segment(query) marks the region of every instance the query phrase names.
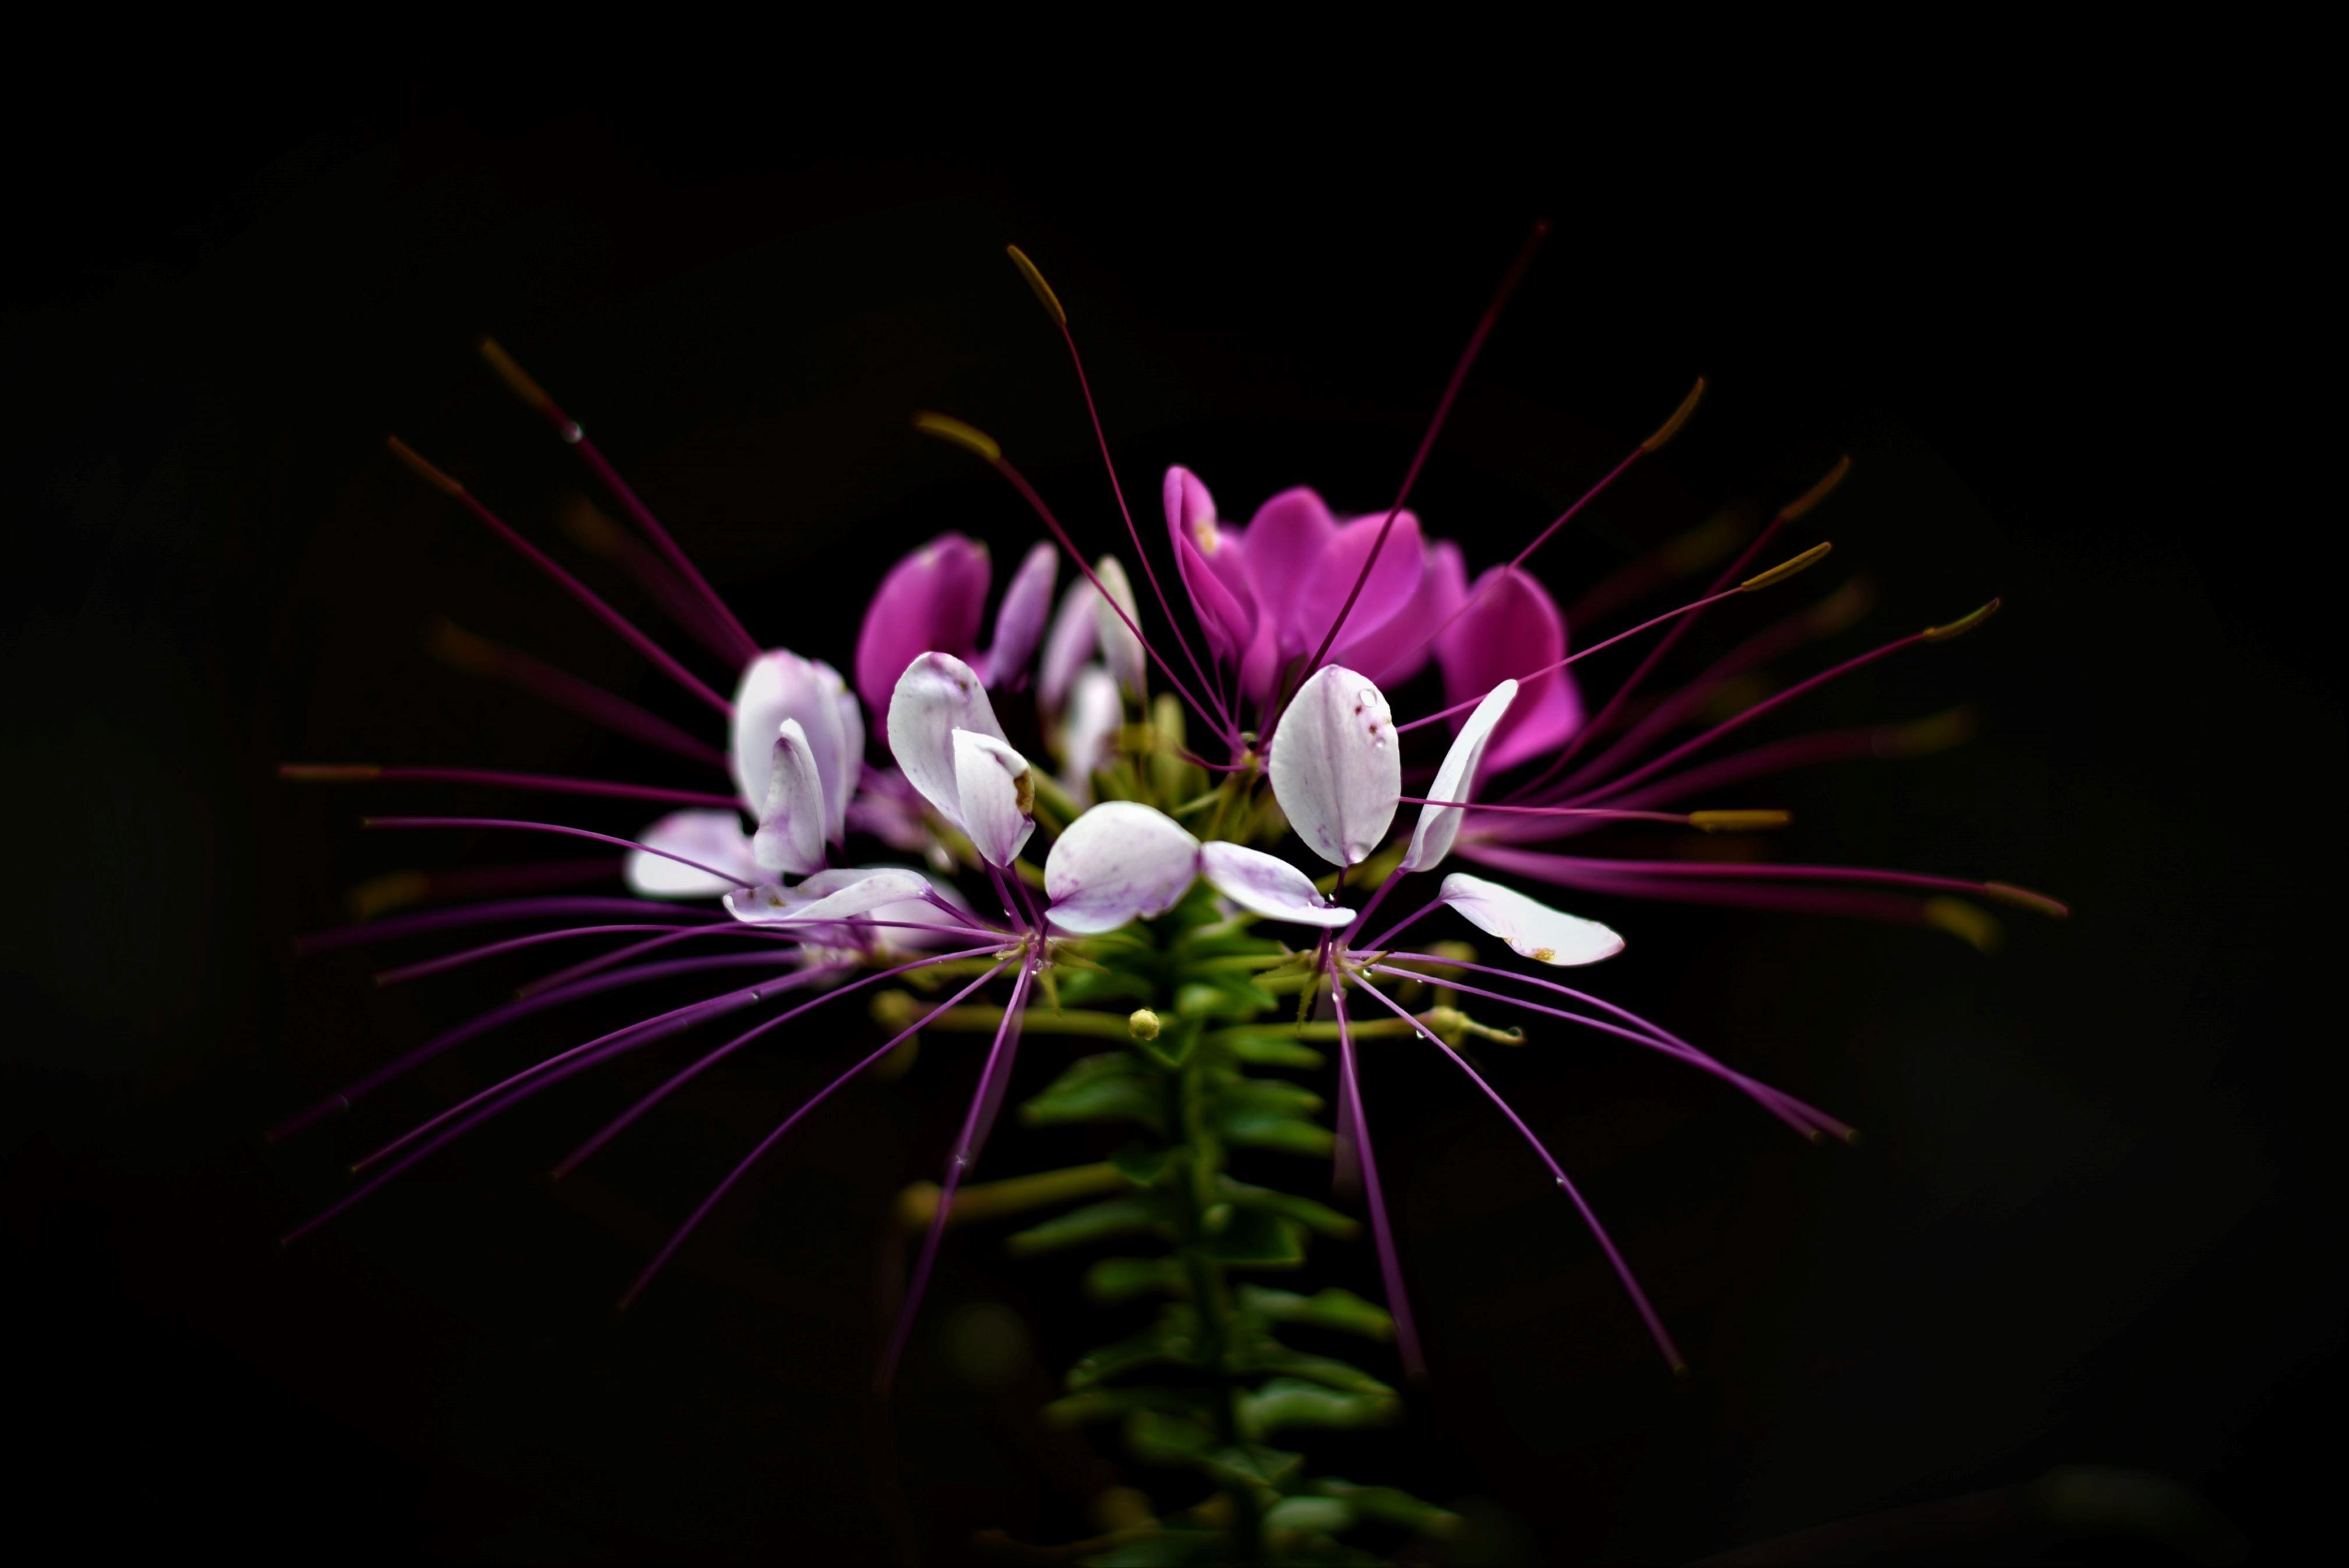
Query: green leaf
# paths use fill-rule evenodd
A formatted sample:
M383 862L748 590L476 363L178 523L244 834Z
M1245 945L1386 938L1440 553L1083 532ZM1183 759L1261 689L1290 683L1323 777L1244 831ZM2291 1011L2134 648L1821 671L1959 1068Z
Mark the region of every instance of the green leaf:
M1317 1201L1236 1181L1224 1175L1217 1178L1218 1193L1226 1201L1238 1206L1260 1209L1339 1239L1349 1239L1360 1233L1360 1224L1352 1219Z
M1432 1535L1445 1535L1461 1525L1461 1516L1394 1488L1384 1486L1361 1486L1334 1477L1312 1481L1309 1489L1317 1494L1345 1501L1360 1516Z
M1299 1352L1266 1337L1248 1348L1238 1357L1237 1369L1305 1378L1350 1392L1392 1395L1394 1391L1390 1386L1362 1369L1335 1358Z
M1282 1035L1248 1033L1224 1037L1220 1047L1240 1061L1257 1066L1305 1068L1319 1068L1326 1062L1325 1055Z
M1268 1532L1336 1533L1348 1528L1355 1522L1354 1510L1340 1498L1299 1495L1283 1499L1265 1514L1262 1522Z
M1281 1004L1275 995L1243 975L1216 975L1208 979L1187 979L1174 989L1174 1010L1187 1018L1229 1018L1241 1024Z
M1232 1265L1267 1267L1294 1267L1304 1260L1303 1233L1295 1223L1257 1209L1234 1209L1222 1227L1206 1240L1206 1253L1214 1262Z
M1148 1464L1180 1465L1197 1462L1218 1441L1216 1432L1202 1418L1143 1408L1128 1413L1123 1430L1127 1449L1137 1460Z
M1301 1466L1302 1455L1253 1443L1245 1443L1218 1449L1204 1457L1204 1467L1220 1481L1278 1487Z
M1275 1322L1299 1324L1355 1334L1386 1342L1393 1337L1393 1319L1384 1308L1349 1291L1335 1287L1326 1288L1310 1296L1242 1283L1236 1293L1240 1308Z
M1248 1110L1215 1118L1216 1129L1226 1141L1235 1145L1319 1159L1330 1158L1335 1147L1334 1136L1329 1130L1289 1115L1256 1110Z
M1242 1418L1248 1430L1257 1437L1293 1428L1350 1429L1389 1424L1400 1415L1401 1402L1392 1393L1347 1392L1298 1378L1276 1377L1256 1392L1241 1398Z
M1137 1193L1090 1203L1010 1235L1005 1244L1013 1254L1024 1256L1083 1244L1099 1240L1148 1231L1164 1220L1164 1201L1156 1194Z
M1168 1308L1159 1321L1143 1333L1095 1350L1080 1359L1066 1374L1065 1384L1073 1392L1089 1388L1139 1367L1162 1363L1197 1366L1195 1314L1187 1308Z
M1129 1144L1112 1154L1109 1162L1129 1180L1143 1187L1149 1187L1157 1183L1174 1157L1174 1150Z
M1140 1411L1153 1411L1172 1415L1205 1418L1204 1393L1143 1385L1117 1387L1100 1387L1068 1395L1047 1404L1041 1412L1048 1424L1063 1429Z
M1102 1303L1119 1303L1152 1295L1184 1295L1189 1284L1180 1263L1171 1258L1115 1257L1100 1260L1089 1268L1083 1279L1083 1289L1089 1299Z
M1323 1099L1308 1088L1284 1079L1271 1078L1259 1079L1236 1078L1218 1088L1216 1098L1218 1109L1227 1112L1256 1110L1276 1112L1299 1118L1310 1117L1322 1108Z
M1085 1122L1130 1120L1158 1128L1164 1103L1158 1084L1143 1075L1143 1069L1131 1054L1122 1051L1081 1058L1069 1067L1053 1083L1022 1105L1021 1119L1031 1125L1055 1125Z

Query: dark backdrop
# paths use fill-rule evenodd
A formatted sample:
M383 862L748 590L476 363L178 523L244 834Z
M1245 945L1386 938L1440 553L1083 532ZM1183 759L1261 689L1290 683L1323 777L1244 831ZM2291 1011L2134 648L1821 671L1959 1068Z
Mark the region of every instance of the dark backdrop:
M527 968L376 991L367 954L291 956L366 878L398 870L567 856L526 844L362 836L361 810L509 805L466 791L293 789L279 760L450 761L695 782L690 769L431 662L419 634L441 614L697 725L705 717L380 450L395 428L543 540L584 476L471 356L492 330L587 424L764 639L846 663L865 589L897 553L956 527L1014 561L1035 530L988 474L906 428L912 408L947 408L996 433L1089 542L1115 526L1059 346L1000 251L1026 245L1068 302L1132 490L1184 460L1239 515L1277 487L1309 481L1353 511L1383 504L1475 314L1534 215L1557 226L1431 462L1414 504L1480 566L1508 552L1708 375L1714 391L1685 437L1539 558L1562 599L1727 504L1775 505L1848 451L1853 478L1811 526L1882 598L1845 649L2007 596L1980 636L1886 664L1809 710L1825 726L1974 706L1982 738L1942 757L1825 769L1751 794L1797 811L1787 854L2014 880L2074 902L2068 924L2014 915L1995 957L1929 930L1584 900L1631 935L1612 992L1866 1130L1857 1149L1811 1150L1709 1081L1566 1038L1485 1059L1608 1213L1695 1365L1676 1386L1539 1171L1438 1063L1376 1057L1369 1088L1435 1374L1400 1435L1340 1448L1349 1474L1406 1482L1472 1511L1485 1560L1681 1560L1825 1522L2106 1464L2179 1482L2257 1541L2286 1539L2329 1484L2342 1284L2327 1109L2311 1084L2338 1044L2297 1012L2330 930L2342 727L2311 571L2292 564L2236 408L2273 396L2211 356L2245 327L2197 246L2232 219L2181 133L2120 145L2008 114L1998 136L1851 112L1765 142L1733 119L1677 148L1655 122L1237 120L1205 108L1140 138L1080 123L711 111L688 95L613 109L415 89L107 119L26 172L5 333L16 495L7 741L16 889L1 1120L22 1515L97 1543L514 1560L963 1560L976 1528L1067 1539L1106 1460L1030 1419L1078 1336L1071 1266L1007 1263L977 1233L953 1241L925 1322L976 1336L1008 1304L1040 1336L974 1373L926 1334L899 1393L893 1459L862 1396L880 1333L891 1194L935 1171L970 1078L967 1055L936 1044L905 1080L848 1092L751 1185L626 1322L607 1306L668 1222L863 1030L851 1015L776 1041L558 1188L540 1173L661 1064L581 1081L435 1161L294 1251L273 1237L342 1190L344 1161L570 1032L487 1041L297 1141L264 1147L275 1118L502 995ZM998 1174L1083 1157L1083 1144L1005 1129L988 1159ZM1329 1276L1371 1288L1366 1259L1324 1246ZM565 817L626 833L644 812L585 808ZM651 620L623 574L588 575Z

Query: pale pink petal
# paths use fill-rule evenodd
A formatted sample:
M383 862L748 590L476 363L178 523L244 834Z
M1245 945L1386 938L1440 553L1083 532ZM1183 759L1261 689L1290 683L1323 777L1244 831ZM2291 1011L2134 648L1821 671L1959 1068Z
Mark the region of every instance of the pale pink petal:
M1426 795L1430 802L1468 800L1481 757L1495 727L1508 710L1519 689L1516 680L1500 682L1478 705L1450 747ZM1422 806L1409 849L1400 865L1403 871L1417 872L1431 870L1449 853L1465 819L1465 811L1431 803Z
M1502 940L1521 955L1544 964L1563 966L1584 965L1605 959L1623 950L1623 939L1606 925L1559 912L1505 886L1457 872L1444 878L1439 902L1448 903L1474 924Z
M856 686L869 707L885 708L898 676L916 655L936 650L964 659L974 656L991 573L985 545L952 532L940 535L897 562L884 579L868 607L858 639L854 665Z
M1056 547L1048 542L1033 546L1009 584L997 615L993 640L984 665L989 684L997 687L1016 685L1024 675L1041 638L1050 609L1058 560Z
M823 869L826 810L822 782L803 728L797 719L784 719L772 748L768 791L752 844L754 858L763 872L803 877Z
M1000 741L1005 738L981 682L968 665L950 655L931 651L916 657L902 673L888 701L886 723L889 749L913 789L950 821L961 826L954 731L963 728Z
M1241 602L1208 566L1200 551L1186 538L1178 538L1176 544L1178 569L1215 659L1226 664L1237 662L1247 648L1256 632L1253 607Z
M958 933L957 921L929 900L932 894L967 912L968 904L952 885L934 877L922 878L922 889L904 880L908 869L894 865L822 871L790 889L763 885L729 904L740 918L768 924L797 916L798 912L881 875L895 879L864 894L885 900L852 912L850 918L798 923L793 930L809 944L838 948L937 946L978 936L978 932ZM843 904L825 906L837 914Z
M1169 468L1163 489L1168 530L1180 576L1216 658L1227 663L1237 662L1252 639L1256 621L1255 605L1233 541L1217 527L1212 497L1194 474L1180 467ZM1218 571L1213 562L1218 556L1225 557L1225 570Z
M1330 929L1350 924L1355 912L1330 904L1302 872L1278 857L1232 842L1217 841L1204 844L1199 854L1199 873L1224 896L1245 910L1275 920Z
M1112 801L1096 805L1078 817L1056 841L1047 857L1044 875L1051 923L1064 931L1083 935L1114 930L1136 919L1154 917L1174 906L1196 878L1199 841L1165 814L1135 802Z
M1079 672L1091 659L1096 645L1093 607L1099 597L1092 583L1081 574L1064 593L1045 642L1036 688L1039 704L1049 712L1058 712Z
M1123 567L1114 556L1102 556L1094 566L1102 592L1093 599L1095 634L1108 667L1125 691L1140 698L1147 690L1147 656L1137 630L1140 621L1134 593Z
M953 731L960 823L982 856L994 866L1007 867L1015 860L1034 830L1032 813L1034 788L1026 758L1000 739L965 729Z
M1299 689L1279 721L1268 766L1276 799L1291 825L1315 852L1340 867L1357 863L1373 852L1386 834L1398 808L1401 783L1400 751L1387 700L1372 683L1354 671L1332 665L1318 669Z
M718 877L644 849L631 849L624 865L624 874L632 890L643 896L665 898L702 898L717 896L737 886L758 882L763 878L739 816L733 810L692 809L673 812L657 820L638 835L638 843L729 874Z

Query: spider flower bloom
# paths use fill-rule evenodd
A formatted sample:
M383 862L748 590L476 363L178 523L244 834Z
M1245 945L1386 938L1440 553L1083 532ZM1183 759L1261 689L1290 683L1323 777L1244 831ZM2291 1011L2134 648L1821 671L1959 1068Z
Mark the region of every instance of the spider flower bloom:
M1264 1219L1245 1242L1213 1242L1206 1216L1160 1205L1214 1188L1226 1217L1264 1190L1226 1184L1204 1150L1217 1136L1331 1154L1363 1194L1391 1316L1405 1367L1421 1366L1398 1242L1387 1220L1368 1112L1383 1041L1429 1044L1475 1082L1578 1212L1668 1362L1681 1357L1623 1256L1555 1156L1460 1048L1469 1037L1516 1037L1469 1011L1491 1007L1655 1052L1726 1084L1806 1137L1849 1134L1842 1123L1617 1005L1552 977L1620 952L1624 935L1511 884L1528 879L1604 898L1680 897L1960 924L1946 901L1961 892L2060 913L2052 901L2000 884L1855 868L1557 851L1555 842L1599 831L1749 831L1784 825L1784 812L1708 803L1784 768L1865 753L1850 736L1816 737L1712 756L1716 742L1847 672L1973 627L1988 611L1882 645L1684 737L1738 676L1842 625L1814 607L1732 650L1688 686L1640 708L1634 695L1710 605L1773 589L1826 552L1821 544L1757 571L1783 530L1818 504L1837 477L1783 510L1706 593L1572 651L1568 618L1527 563L1543 543L1686 420L1696 394L1512 558L1478 570L1406 507L1413 480L1501 304L1496 297L1460 363L1401 488L1384 510L1341 517L1311 488L1288 488L1228 525L1199 475L1173 467L1159 486L1165 531L1154 552L1110 469L1130 557L1080 544L990 437L939 414L916 422L994 467L1051 536L1026 554L980 646L991 573L985 546L949 531L912 552L876 583L844 678L819 657L759 645L567 418L530 383L529 396L610 483L677 582L664 598L702 641L741 657L729 703L455 483L400 447L401 455L725 720L727 795L460 769L293 769L306 777L461 779L487 785L660 799L676 808L630 840L538 819L377 819L378 827L461 826L584 837L622 846L631 898L527 897L381 922L346 941L521 920L572 922L392 972L399 979L581 938L626 938L533 984L521 999L449 1030L296 1119L297 1125L512 1020L653 981L707 975L719 988L587 1037L448 1109L360 1161L367 1181L329 1215L504 1110L594 1067L728 1020L750 1026L687 1061L559 1165L573 1170L686 1083L832 1001L905 975L923 992L876 994L894 1032L758 1141L647 1263L632 1300L713 1208L807 1116L923 1029L990 1034L882 1367L885 1382L903 1349L958 1192L991 1137L1023 1043L1061 1032L1132 1038L1130 1055L1081 1061L1050 1116L1159 1118L1207 1052L1218 1095L1245 1084L1250 1058L1305 1066L1305 1035L1338 1045L1335 1139L1307 1123L1320 1099L1288 1083L1252 1102L1282 1127L1189 1119L1116 1169L1199 1268L1286 1259L1284 1219ZM1222 1290L1186 1291L1160 1351L1178 1361L1264 1326L1206 1322ZM1437 915L1497 942L1518 965L1402 946L1403 933ZM1603 701L1586 706L1577 665L1640 638L1648 651ZM533 686L643 735L657 721L542 676ZM1013 255L1076 356L1063 308L1031 264ZM860 836L920 863L844 865ZM1376 931L1378 911L1418 876L1418 905ZM1432 985L1444 1001L1414 1012L1405 1000ZM1411 695L1432 665L1440 699Z

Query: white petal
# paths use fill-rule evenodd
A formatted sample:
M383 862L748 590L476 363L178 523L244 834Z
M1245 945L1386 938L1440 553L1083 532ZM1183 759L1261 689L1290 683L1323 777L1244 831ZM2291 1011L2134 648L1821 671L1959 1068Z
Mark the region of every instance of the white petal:
M921 655L910 663L895 687L886 720L889 748L910 784L922 798L957 826L962 826L959 809L960 791L957 775L954 730L964 729L1001 741L1005 738L978 676L966 663L951 655L933 652Z
M730 878L715 876L643 848L630 850L623 871L631 890L646 897L701 898L717 896L736 886L758 882L763 879L739 817L733 810L693 809L673 812L655 822L639 835L639 843L730 874Z
M1093 609L1099 595L1090 582L1081 574L1064 593L1053 620L1040 663L1037 694L1040 706L1049 712L1059 709L1080 669L1087 663L1096 645Z
M907 899L920 899L928 884L921 873L903 867L846 874L852 878L834 891L812 900L792 897L792 892L770 883L726 895L726 908L739 920L754 923L792 925L848 920L870 913L881 906Z
M1093 602L1096 635L1107 664L1123 689L1138 696L1147 690L1147 657L1137 630L1140 619L1135 595L1123 566L1114 556L1104 555L1096 562L1095 571L1106 597L1097 594Z
M1340 867L1357 863L1373 852L1388 831L1397 809L1401 785L1400 751L1387 700L1372 683L1356 672L1334 665L1322 666L1301 686L1278 721L1269 765L1270 780L1277 801L1293 827L1314 851Z
M1087 665L1076 677L1058 738L1062 766L1061 781L1065 789L1080 802L1090 803L1092 798L1092 771L1105 763L1123 720L1123 702L1114 678L1100 665Z
M1028 762L1019 752L998 738L958 728L953 732L961 822L980 854L995 866L1007 867L1015 860L1031 834L1034 787Z
M1464 873L1452 873L1444 879L1439 902L1449 903L1471 923L1505 941L1516 953L1538 962L1561 966L1590 964L1611 956L1623 949L1623 939L1605 925L1557 911L1509 888Z
M1466 801L1487 739L1516 696L1518 682L1506 678L1483 698L1452 744L1427 794L1429 800ZM1466 818L1463 810L1430 804L1423 805L1402 870L1417 872L1431 870L1448 854Z
M731 766L743 799L754 811L762 808L767 797L772 748L781 721L789 717L801 723L823 787L827 838L841 840L846 807L862 769L863 726L841 676L829 665L779 649L761 655L747 667L734 695L731 738Z
M772 748L768 791L752 844L754 857L762 871L802 877L823 869L826 808L821 781L804 729L795 717L783 720Z
M1045 865L1045 890L1051 903L1049 919L1062 930L1081 934L1111 931L1135 920L1163 913L1178 903L1196 877L1200 843L1170 817L1136 802L1114 801L1098 804L1078 817L1052 845Z
M1216 890L1243 909L1276 920L1332 929L1349 925L1354 918L1354 910L1330 906L1303 872L1280 858L1235 843L1216 841L1204 845L1199 857L1200 872Z

